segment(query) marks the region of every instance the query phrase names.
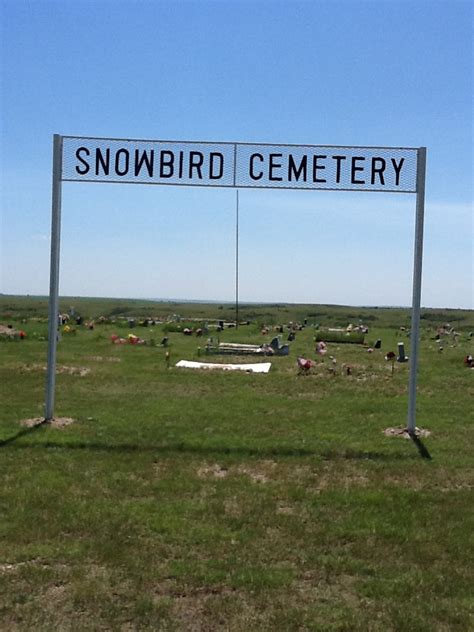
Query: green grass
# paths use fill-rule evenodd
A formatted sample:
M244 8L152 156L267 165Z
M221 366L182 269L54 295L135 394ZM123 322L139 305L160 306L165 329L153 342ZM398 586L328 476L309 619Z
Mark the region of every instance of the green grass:
M406 423L408 364L396 364L393 377L383 355L403 339L409 356L409 338L398 328L410 321L406 311L314 306L249 306L257 323L222 332L220 340L260 343L271 338L260 334L260 325L310 318L324 326L343 326L363 316L370 329L366 342L381 338L382 349L369 354L361 345L329 344L327 355L308 376L297 376L296 355L314 357L314 328L298 332L289 356L273 358L269 375L192 371L166 367L165 348L110 344L110 334L119 333L116 323L63 336L58 348L58 367L90 368L86 375L58 373L55 414L75 418L75 423L60 429L48 426L26 429L19 421L43 415L46 353L44 307L39 299L0 297L0 321L25 329L26 340L0 343L0 472L0 630L205 630L466 631L473 628L472 566L473 552L473 372L463 365L463 357L473 351L467 332L473 329L472 312L427 310L422 325L417 424L433 431L423 442L433 459L423 459L411 441L384 437L382 429ZM150 311L142 313L143 302L64 299L90 318L128 308L126 316L151 317L154 309L196 318L220 319L225 306L170 305L146 304ZM195 359L206 340L169 332L172 367L180 358ZM433 338L436 327L448 320L462 332L455 348L447 341L441 354ZM162 339L162 325L132 330L147 339ZM343 363L353 366L350 377L342 370ZM337 359L335 373L329 354Z

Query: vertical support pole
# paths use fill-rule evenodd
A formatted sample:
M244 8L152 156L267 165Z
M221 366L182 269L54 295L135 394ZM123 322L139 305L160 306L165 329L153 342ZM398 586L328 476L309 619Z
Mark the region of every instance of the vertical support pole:
M53 138L53 164L52 187L52 212L51 235L50 281L48 339L47 372L45 408L45 421L50 422L54 415L55 388L56 374L56 357L58 330L59 300L58 301L59 284L60 242L61 214L61 202L62 184L61 180L62 162L62 136L55 134Z
M424 219L425 189L426 161L426 148L422 147L418 149L417 166L417 184L416 211L415 237L413 283L412 315L410 341L410 361L409 394L407 428L409 434L414 435L416 424L416 393L420 330L420 316L422 269L423 241Z
M239 325L239 189L236 192L236 265L235 269L236 279L236 286L235 290L236 302L236 329Z

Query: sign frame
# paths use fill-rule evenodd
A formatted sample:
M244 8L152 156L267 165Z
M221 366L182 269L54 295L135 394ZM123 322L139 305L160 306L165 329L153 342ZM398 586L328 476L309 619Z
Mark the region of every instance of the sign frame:
M407 432L414 438L416 431L416 402L419 355L420 321L423 246L426 166L427 147L372 147L317 145L295 145L252 143L219 143L188 141L145 141L141 140L70 136L53 134L52 202L49 311L47 367L45 403L45 422L50 423L54 416L56 373L56 365L59 319L59 285L62 185L62 181L105 182L114 182L125 183L125 180L75 179L64 177L64 142L70 139L101 142L106 141L136 143L158 143L188 145L232 146L234 159L232 184L215 184L163 182L126 182L131 183L177 186L217 186L237 189L237 228L238 226L238 191L242 188L298 189L312 190L394 192L401 193L416 193L416 210L412 296L410 365L408 394ZM369 151L379 150L416 152L415 175L415 184L412 190L403 190L364 188L335 188L312 186L265 186L238 184L236 176L238 147L276 148L339 149ZM313 175L324 168L313 157ZM352 168L354 174L354 160L352 160ZM283 152L274 155L283 156ZM189 175L193 173L190 166ZM316 158L324 157L316 154ZM372 161L372 175L374 167Z
M331 145L302 145L273 143L221 142L131 139L98 137L62 136L67 153L75 150L76 162L75 169L71 168L70 159L65 160L61 174L62 181L121 183L178 186L197 186L227 188L253 188L389 192L416 193L415 156L418 148L402 147ZM390 167L396 171L396 180L392 187L385 183L387 162L382 156L388 152L393 152L401 157L398 165L392 154ZM209 160L220 157L221 174L209 173L207 179L201 174L207 151ZM404 166L410 180L410 186L401 187L398 180L405 158L412 162L411 168ZM359 164L371 157L371 184L358 179L365 168ZM351 163L351 181L347 180L348 168L347 157ZM327 180L328 176L333 178L332 186ZM287 159L286 166L278 161ZM198 178L193 178L194 171L198 173ZM213 172L212 164L206 167ZM379 186L374 183L377 175ZM303 183L299 183L303 174Z

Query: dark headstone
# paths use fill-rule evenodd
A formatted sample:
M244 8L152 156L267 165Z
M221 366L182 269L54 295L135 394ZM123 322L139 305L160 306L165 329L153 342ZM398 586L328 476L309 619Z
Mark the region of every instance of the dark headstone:
M405 354L404 342L399 342L398 345L398 353L397 362L403 363L408 361L408 357Z

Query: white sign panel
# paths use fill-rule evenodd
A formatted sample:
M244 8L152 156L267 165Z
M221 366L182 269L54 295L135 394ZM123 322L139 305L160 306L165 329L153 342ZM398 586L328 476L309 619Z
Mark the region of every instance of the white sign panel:
M61 181L113 182L164 185L208 186L247 188L282 188L356 191L354 190L415 193L418 150L413 148L353 147L302 145L274 145L262 144L145 140L132 140L68 137L62 137L63 145Z

